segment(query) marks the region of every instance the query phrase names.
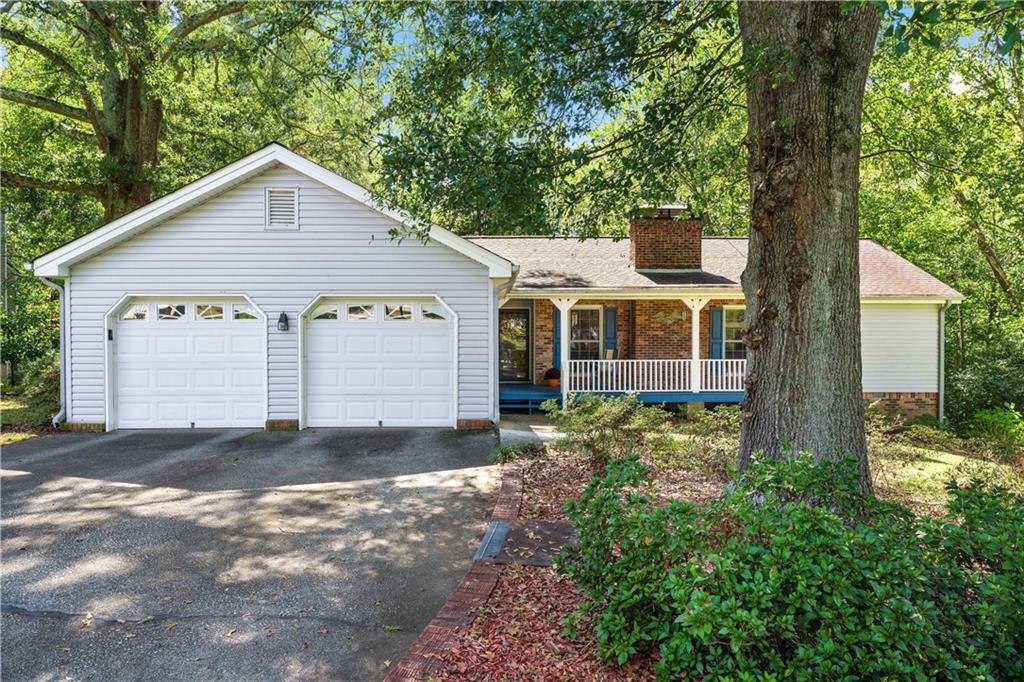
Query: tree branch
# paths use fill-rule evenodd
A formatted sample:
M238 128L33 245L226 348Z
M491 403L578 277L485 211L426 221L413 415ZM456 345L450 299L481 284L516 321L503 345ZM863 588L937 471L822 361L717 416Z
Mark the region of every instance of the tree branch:
M62 116L87 123L92 123L88 113L85 109L64 104L55 100L35 94L0 86L0 98L39 109Z
M102 148L106 151L110 145L105 132L100 124L97 110L83 78L69 61L52 49L27 36L0 26L0 38L32 50L44 57L70 76L74 81L84 104L88 117L87 121L91 124L100 142Z
M82 195L100 199L104 192L104 186L96 184L85 184L69 182L44 180L21 174L8 171L4 171L0 177L0 181L4 186L27 189L40 189Z
M161 61L166 61L181 42L196 30L223 17L240 12L244 9L245 2L228 2L217 5L208 11L184 18L167 36L165 49L161 57Z

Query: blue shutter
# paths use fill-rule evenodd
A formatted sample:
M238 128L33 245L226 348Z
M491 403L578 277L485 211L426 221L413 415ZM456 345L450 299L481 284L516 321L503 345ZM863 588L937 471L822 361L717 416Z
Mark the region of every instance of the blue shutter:
M552 365L555 368L560 368L560 339L561 335L560 326L560 312L556 307L552 305L553 348Z
M608 306L603 309L604 319L604 350L617 350L617 309L613 306Z
M710 308L710 358L715 359L723 358L723 309L719 307Z

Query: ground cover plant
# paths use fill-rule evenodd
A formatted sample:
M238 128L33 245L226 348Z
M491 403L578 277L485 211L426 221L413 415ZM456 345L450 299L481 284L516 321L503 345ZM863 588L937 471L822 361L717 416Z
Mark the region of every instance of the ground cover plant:
M865 676L928 679L1016 679L1024 674L1024 609L1018 597L1024 585L1024 500L1005 489L976 481L967 487L949 484L948 520L914 515L907 507L861 494L854 461L816 463L810 456L754 461L725 497L702 505L675 501L666 505L645 489L651 474L635 455L610 463L604 476L595 478L567 512L579 531L579 546L565 549L558 568L578 583L587 597L577 613L593 619L598 656L621 664L656 649L658 678L705 676L709 678L842 679Z

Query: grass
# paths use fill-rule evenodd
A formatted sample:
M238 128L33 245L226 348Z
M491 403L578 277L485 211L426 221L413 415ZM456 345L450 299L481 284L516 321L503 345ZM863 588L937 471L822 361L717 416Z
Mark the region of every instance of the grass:
M19 394L6 394L0 401L0 445L5 445L33 438L45 432L53 413L45 406L34 406L25 401Z

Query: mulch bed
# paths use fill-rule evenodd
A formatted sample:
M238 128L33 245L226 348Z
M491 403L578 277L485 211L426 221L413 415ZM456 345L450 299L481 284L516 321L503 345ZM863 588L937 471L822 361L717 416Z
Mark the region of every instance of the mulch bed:
M570 579L558 576L551 567L509 566L500 573L496 588L472 625L460 631L443 654L444 670L437 677L442 680L653 680L653 655L637 657L622 668L598 661L593 648L594 636L587 623L579 623L579 636L574 639L563 634L563 622L582 601L582 594Z

